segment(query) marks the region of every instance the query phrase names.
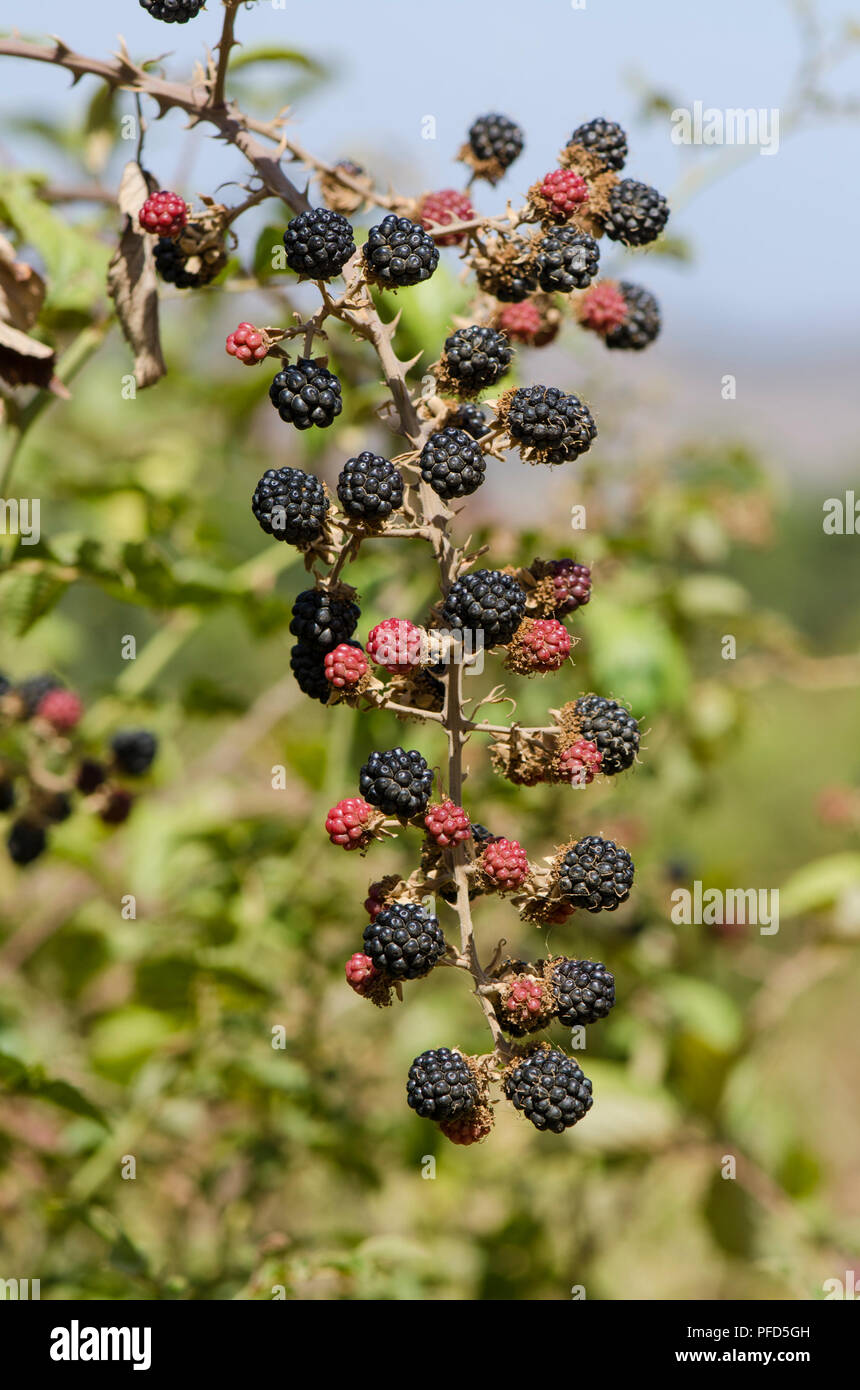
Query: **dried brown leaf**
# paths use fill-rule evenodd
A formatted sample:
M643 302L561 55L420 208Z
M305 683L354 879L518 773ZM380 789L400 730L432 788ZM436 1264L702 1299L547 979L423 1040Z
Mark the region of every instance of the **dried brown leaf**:
M4 237L0 236L0 320L23 332L28 331L37 320L45 295L45 285L40 275L29 265L16 259L14 247Z
M132 161L125 166L118 194L118 206L125 220L119 244L108 268L108 289L115 306L123 333L134 353L134 370L137 387L143 389L156 383L166 372L160 341L157 281L150 237L140 229L137 219L139 209L156 185L137 163Z

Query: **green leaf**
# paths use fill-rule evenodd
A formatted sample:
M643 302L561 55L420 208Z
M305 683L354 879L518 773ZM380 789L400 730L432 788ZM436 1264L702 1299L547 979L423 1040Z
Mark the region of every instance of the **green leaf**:
M274 44L260 44L255 46L234 50L229 66L230 74L260 63L284 63L296 67L321 79L327 78L330 70L326 66L298 50Z
M66 1080L48 1078L41 1067L27 1065L13 1055L0 1052L0 1085L7 1092L47 1102L78 1116L93 1121L108 1129L108 1123L102 1111L85 1096L79 1089Z
M780 889L780 912L782 917L793 917L808 912L830 908L842 898L845 893L860 884L860 852L845 852L814 860L795 872Z
M17 230L23 241L37 249L44 262L47 274L46 308L65 313L75 313L91 318L94 307L104 298L109 251L86 227L65 220L40 198L32 178L14 173L5 173L0 179L0 215Z
M589 609L588 635L592 669L598 689L609 691L630 702L637 716L682 706L689 688L690 672L684 652L677 638L653 608L641 609L617 603L605 596L599 608Z
M662 978L659 985L659 993L674 1019L687 1031L699 1038L717 1051L730 1054L736 1049L742 1039L743 1025L740 1011L730 996L708 981L686 977L669 975Z
M28 574L15 573L14 569L0 579L0 625L17 637L22 637L43 617L54 608L69 587L67 583L48 572Z

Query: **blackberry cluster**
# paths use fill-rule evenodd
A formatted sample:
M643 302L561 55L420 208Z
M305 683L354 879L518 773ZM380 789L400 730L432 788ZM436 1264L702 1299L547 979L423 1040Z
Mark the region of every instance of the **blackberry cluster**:
M460 394L474 394L497 383L510 367L514 353L505 335L488 326L474 325L456 331L446 339L442 364L444 374Z
M328 651L350 638L355 630L360 616L360 608L350 600L336 597L321 589L310 589L299 593L294 602L289 630L304 643L314 643Z
M520 155L524 146L524 137L522 129L514 122L505 116L492 112L476 119L469 130L469 145L472 153L477 160L484 162L494 161L505 171Z
M586 836L567 849L558 868L557 883L560 895L571 905L594 913L604 910L614 910L629 897L634 877L634 867L630 854L613 841L597 836Z
M556 1015L560 1023L567 1027L590 1024L606 1017L615 1003L615 986L614 977L601 962L560 959L553 968L552 979L556 1000Z
M132 777L144 776L149 770L157 753L157 738L150 732L145 730L119 731L111 741L111 749L116 766L122 772Z
M298 469L286 467L267 470L257 484L252 500L253 513L263 531L279 540L300 546L305 546L320 538L324 532L329 504L323 485L315 476Z
M466 433L476 440L481 438L488 433L489 429L486 413L481 407L473 403L467 403L458 407L449 418L449 425Z
M541 289L547 293L557 292L568 293L574 289L585 289L599 270L599 245L592 236L569 227L563 227L557 230L550 230L538 241L535 257L535 264Z
M654 241L665 227L669 214L668 202L655 188L634 180L624 179L619 182L611 192L608 210L603 220L607 236L627 246L642 246Z
M387 978L412 980L425 976L432 970L445 952L446 944L437 918L420 905L406 902L395 902L383 908L365 928L363 934L364 950L378 971Z
M559 388L535 385L518 389L512 396L506 410L506 423L512 438L542 461L558 463L574 459L587 451L598 432L589 408L576 395L563 393Z
M586 695L573 702L579 736L595 744L601 755L601 771L607 775L614 775L632 766L639 748L640 732L638 723L627 708L616 701L595 695Z
M336 376L310 359L301 358L293 365L286 365L273 379L269 391L270 399L284 421L293 424L299 431L315 426L326 429L340 414L342 409L341 384Z
M372 228L362 249L366 272L369 278L384 287L407 287L428 280L437 267L440 253L433 239L420 224L390 213L380 224Z
M476 1079L468 1063L461 1053L444 1048L424 1052L414 1060L410 1068L407 1086L407 1103L420 1117L437 1121L454 1119L474 1109L479 1101L479 1091Z
M598 118L581 125L573 132L570 143L584 147L587 151L599 157L605 167L617 171L623 167L628 151L626 134L620 125L602 118Z
M287 263L291 270L304 277L326 281L339 274L356 249L351 224L342 214L327 208L318 208L301 213L290 221L283 237Z
M618 349L641 350L649 346L658 336L661 325L661 316L656 298L647 289L622 280L618 287L627 307L627 316L622 323L608 331L604 336L604 340L609 348Z
M507 1072L504 1082L505 1095L538 1130L560 1133L577 1123L592 1106L592 1083L585 1076L574 1059L568 1057L557 1048L541 1045Z
M402 505L404 486L403 476L393 463L369 451L364 451L357 456L349 459L340 473L337 484L337 496L347 516L373 523L383 520Z
M177 242L169 237L160 237L157 241L153 253L157 272L162 280L179 288L197 288L207 283L214 275L207 274L202 261L200 271L189 271L187 267L190 257L183 252Z
M196 17L203 7L205 0L139 0L140 5L155 19L168 23L174 23L183 24Z
M441 497L447 500L473 494L484 480L486 465L483 452L478 443L462 430L450 426L431 435L424 446L420 457L421 477Z
M525 609L526 593L516 579L500 571L479 570L463 575L451 588L442 607L442 623L449 628L468 631L487 646L508 643L521 622Z
M385 814L405 819L425 812L433 786L433 774L422 755L414 750L407 751L399 746L387 751L373 751L360 771L359 788L362 796Z

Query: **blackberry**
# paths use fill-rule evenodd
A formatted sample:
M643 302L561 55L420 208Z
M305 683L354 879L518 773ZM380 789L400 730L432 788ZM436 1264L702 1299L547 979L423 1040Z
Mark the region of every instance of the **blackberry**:
M526 250L522 255L495 262L475 266L476 281L481 289L503 303L521 303L539 288L533 260Z
M179 288L197 288L209 282L215 276L207 274L202 262L199 270L193 271L188 269L189 256L182 251L178 243L170 237L160 237L157 241L153 252L156 270L162 280Z
M283 420L302 431L311 427L328 428L342 411L341 384L336 376L310 359L300 358L295 364L286 366L276 374L269 389L270 400Z
M368 278L384 287L406 287L428 280L437 267L440 253L436 243L420 224L394 214L388 214L379 225L371 228L362 252Z
M175 239L187 224L187 210L184 198L168 190L159 190L148 197L139 211L138 218L140 226L146 231Z
M442 367L445 376L460 394L474 394L497 383L510 367L514 353L505 335L487 326L473 325L456 331L446 339Z
M184 24L196 17L204 5L205 0L139 0L140 5L155 19L168 23Z
M407 1104L422 1118L440 1121L455 1119L474 1109L479 1101L479 1088L475 1077L467 1061L461 1053L444 1048L424 1052L414 1060L410 1068L407 1086Z
M289 628L290 632L302 641L328 650L349 639L356 628L360 615L360 608L350 600L336 597L321 589L310 589L300 593L295 599Z
M608 210L603 219L605 233L612 239L620 242L627 246L642 246L655 240L663 230L669 217L669 209L666 199L654 188L635 180L623 179L611 191Z
M605 840L599 836L586 836L566 850L558 867L557 884L560 895L572 905L594 913L604 910L614 910L629 897L634 877L634 867L630 854L612 840Z
M507 1072L504 1081L505 1094L538 1130L560 1133L577 1123L592 1106L592 1085L573 1058L569 1058L557 1048L541 1045Z
M404 483L402 475L392 462L369 451L365 451L348 460L341 471L337 484L337 494L344 511L351 517L373 522L384 519L402 506Z
M472 823L472 837L476 844L486 844L498 838L486 827L480 823Z
M11 684L7 677L4 674L0 673L0 697L6 694L10 688Z
M607 775L614 775L632 766L639 748L640 732L638 723L627 708L616 701L595 695L586 695L576 700L573 707L579 736L595 744L602 756L601 771Z
M47 839L44 827L26 819L18 819L11 825L6 842L9 855L13 862L22 866L30 863L40 856L46 848Z
M448 418L449 426L463 431L476 440L480 439L490 431L486 413L481 407L473 403L467 403L458 407Z
M446 189L428 193L422 198L418 210L418 215L424 228L429 231L433 227L443 227L448 224L471 221L475 218L475 211L468 196L454 189ZM433 233L434 239L439 246L453 246L465 240L467 233L463 231L450 233L446 235L437 231Z
M108 793L107 799L98 814L104 824L113 826L123 824L128 818L133 808L134 800L131 794L125 788L111 788Z
M497 113L491 113L476 119L469 130L469 148L477 161L497 163L503 172L520 156L524 146L524 137L522 129L510 119Z
M0 781L0 815L7 812L15 805L15 789L13 779L3 777Z
M399 746L387 751L373 751L360 771L359 788L363 797L386 814L403 819L425 813L433 785L433 774L422 755L414 750L407 751Z
M416 979L428 975L445 952L446 944L437 918L420 905L407 902L395 902L383 908L372 922L365 927L363 935L364 949L374 965L384 976L394 979Z
M90 795L105 783L107 775L106 769L101 763L89 758L84 758L77 771L75 781L76 789L85 795Z
M588 152L597 155L605 167L618 171L624 166L628 151L626 134L619 124L601 118L597 118L581 125L574 130L569 143L583 146Z
M484 481L486 464L481 446L462 430L450 426L431 435L424 446L420 458L422 480L429 485L437 495L444 499L452 499L473 494Z
M285 467L277 470L268 469L257 484L252 501L252 511L263 531L279 540L303 546L317 539L323 534L329 503L322 484L315 476L296 469Z
M325 651L316 644L299 641L292 648L290 656L290 668L301 691L310 698L318 700L322 703L327 703L331 690L325 671Z
M598 272L599 264L599 247L597 241L589 235L567 226L548 232L538 241L535 262L541 289L547 293L557 292L568 293L574 289L585 289Z
M513 393L505 412L506 425L512 438L542 462L559 463L576 458L587 451L597 434L595 422L586 404L573 394L566 394L557 388L536 385L519 389Z
M142 776L150 769L157 751L157 738L150 732L145 730L119 731L111 741L111 749L115 762L121 771L130 776Z
M499 571L479 570L463 575L451 588L442 607L442 621L449 628L471 631L475 636L481 635L485 645L505 644L510 640L522 620L525 608L526 595L521 585L511 576Z
M318 208L301 213L291 220L283 236L287 263L291 270L304 277L324 282L339 274L356 250L352 226L341 213L327 208Z
M657 300L647 289L622 280L618 287L627 307L627 314L623 322L606 333L604 339L608 348L619 349L642 350L655 340L659 333L661 325L661 318Z
M555 965L552 976L556 999L556 1015L560 1023L567 1027L589 1024L606 1017L615 1003L615 986L614 977L601 962L561 959Z
M58 824L63 822L71 816L73 809L71 798L65 792L57 792L47 796L41 806L41 811L44 817L53 824Z
M14 687L14 692L23 705L24 718L28 718L35 714L44 697L51 691L62 689L62 682L47 674L41 674L26 679Z

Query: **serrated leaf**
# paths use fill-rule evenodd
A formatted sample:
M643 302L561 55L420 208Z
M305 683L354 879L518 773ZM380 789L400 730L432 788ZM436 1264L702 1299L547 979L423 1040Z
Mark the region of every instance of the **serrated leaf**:
M6 172L0 179L0 215L17 230L23 241L36 248L47 268L47 288L46 307L65 313L77 313L91 317L94 305L103 297L109 251L85 227L65 220L40 198L33 180L24 175Z
M0 580L0 625L18 637L22 637L57 604L69 586L66 581L59 579L47 572L28 574L17 573L13 570Z

